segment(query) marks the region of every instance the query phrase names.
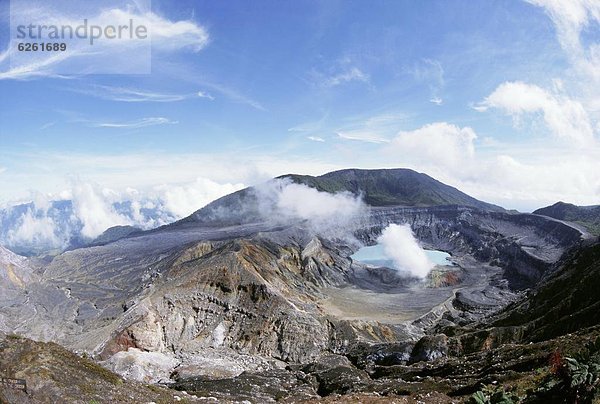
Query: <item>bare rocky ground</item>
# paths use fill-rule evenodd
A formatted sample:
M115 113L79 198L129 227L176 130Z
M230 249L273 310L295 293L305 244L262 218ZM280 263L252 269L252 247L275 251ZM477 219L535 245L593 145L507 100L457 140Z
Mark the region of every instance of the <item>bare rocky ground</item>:
M525 305L526 290L534 288L555 270L563 254L579 242L583 233L566 223L540 216L452 205L428 207L371 207L342 234L317 234L304 221L262 221L244 211L239 217L214 220L199 214L172 225L100 245L69 251L48 260L28 260L3 250L0 265L0 287L7 293L0 296L0 329L49 343L38 343L23 339L10 340L0 366L10 378L17 373L33 380L30 400L43 400L45 382L52 402L64 387L66 397L85 397L84 402L155 401L174 400L173 392L157 386L183 390L208 400L256 402L318 400L411 400L429 394L430 400L455 400L466 396L483 383L509 383L530 378L535 367L544 368L550 346L539 340L529 341L522 337L533 329L515 324L511 316L501 328L489 323L496 313L513 304ZM425 282L402 278L388 268L374 270L353 262L349 257L360 245L373 243L389 223L408 223L424 246L450 253L458 268L450 278L441 273ZM34 372L10 367L9 363L27 364L27 352L48 350L57 372L66 365L65 374L82 375L69 386L67 380L46 373L38 383ZM94 363L81 357L88 356L108 369L98 391L83 391L93 378L102 376L73 365ZM13 341L21 341L27 349L19 353ZM51 340L77 353L69 355ZM7 402L19 402L19 398L4 397ZM33 359L46 367L43 357ZM545 342L559 335L545 335Z

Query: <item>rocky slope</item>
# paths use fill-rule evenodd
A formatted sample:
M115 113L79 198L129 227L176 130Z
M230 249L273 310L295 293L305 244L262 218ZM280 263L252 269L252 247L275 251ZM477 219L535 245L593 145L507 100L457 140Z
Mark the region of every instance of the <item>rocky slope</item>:
M12 300L0 308L0 325L4 330L58 343L78 352L86 352L125 376L148 382L177 380L199 392L245 382L253 392L265 377L284 380L306 392L305 399L354 389L326 386L360 384L398 395L402 391L373 382L366 365L407 364L448 356L451 345L448 338L458 335L484 335L467 328L521 298L524 289L533 287L554 272L562 254L580 242L582 233L565 222L537 215L509 213L469 197L426 176L405 170L349 170L318 177L294 177L294 181L311 184L325 191L359 192L372 203L359 209L334 232L314 225L310 219L283 215L264 216L264 192L251 188L218 200L185 220L151 231L133 234L105 244L64 252L49 263L10 256L5 261L18 261L20 270L10 272L24 280L29 272L34 277L18 286L11 280ZM431 283L402 277L388 269L374 270L349 258L361 245L372 244L390 223L409 224L424 247L450 252L455 266L452 282ZM471 340L474 352L483 346L487 337ZM270 391L263 396L274 400L279 393ZM386 206L393 202L416 206ZM305 374L312 381L300 383ZM506 332L508 340L518 334ZM455 354L468 354L465 348Z
M76 355L54 343L43 343L12 335L0 335L0 377L26 380L26 391L0 384L0 403L55 403L59 402L80 403L135 403L146 402L169 403L180 401L193 402L205 402L199 398L164 388L126 380L104 368L87 358Z

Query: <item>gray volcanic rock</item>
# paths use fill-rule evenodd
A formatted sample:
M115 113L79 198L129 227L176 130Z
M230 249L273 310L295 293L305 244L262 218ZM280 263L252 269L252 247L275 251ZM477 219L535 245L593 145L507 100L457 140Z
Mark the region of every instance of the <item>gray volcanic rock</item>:
M537 284L567 249L580 241L581 232L567 223L536 215L507 213L490 205L475 202L453 188L440 185L429 177L401 170L367 172L351 170L317 178L315 184L328 192L341 183L343 191L362 191L378 205L402 201L435 206L367 206L356 219L345 223L344 233L322 234L304 220L289 218L266 218L260 214L251 190L242 191L219 200L185 220L149 232L135 233L107 244L77 249L58 255L35 276L15 289L18 305L0 306L0 316L7 329L40 339L56 341L75 351L86 351L102 359L107 366L141 380L157 381L173 371L183 380L198 372L198 390L207 387L217 376L253 378L243 371L279 372L283 364L311 363L328 353L351 356L362 351L370 358L354 360L372 364L436 359L455 348L431 336L483 318L519 299L519 291ZM353 262L350 257L360 246L374 244L385 227L392 223L409 224L424 247L450 252L457 269L457 281L436 286ZM336 381L323 391L347 391L346 385L365 381L353 369L337 365L332 373L313 374L307 391L316 391L329 380ZM140 372L138 364L155 363L147 373ZM228 357L234 371L224 374L223 369ZM406 189L392 181L397 176L399 182L410 179ZM398 352L380 346L387 344L398 344ZM452 202L466 202L471 206L442 204ZM202 362L196 359L203 356L212 359Z
M87 245L89 246L104 245L121 239L130 236L135 233L141 232L142 229L132 226L127 225L123 226L114 226L106 230Z

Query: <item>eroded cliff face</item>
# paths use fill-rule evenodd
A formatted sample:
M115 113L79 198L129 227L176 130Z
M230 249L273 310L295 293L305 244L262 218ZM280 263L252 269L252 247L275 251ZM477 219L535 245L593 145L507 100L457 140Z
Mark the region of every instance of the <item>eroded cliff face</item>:
M376 341L392 340L400 335L389 328L376 325L352 324L339 330L318 304L322 296L321 287L340 287L348 282L347 276L351 269L351 261L334 250L324 247L321 240L315 237L303 245L281 246L259 236L250 240L236 240L222 243L201 256L190 253L206 246L204 242L181 253L161 276L144 298L128 309L114 335L101 349L101 357L107 357L118 351L133 347L148 351L159 351L177 354L183 352L197 352L208 348L233 350L241 354L259 355L287 362L307 362L338 344L335 334L345 334L344 340L355 339L364 334Z

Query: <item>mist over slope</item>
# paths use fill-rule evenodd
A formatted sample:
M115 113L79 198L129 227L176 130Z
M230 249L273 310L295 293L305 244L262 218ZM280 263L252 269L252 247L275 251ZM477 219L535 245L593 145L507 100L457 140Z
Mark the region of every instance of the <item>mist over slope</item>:
M394 205L417 206L463 205L491 211L504 211L501 207L478 200L425 174L408 169L396 168L398 169L378 169L374 170L358 169L348 169L331 172L317 177L298 175L287 175L279 178L289 178L295 182L304 184L322 191L333 192L345 191L363 195L364 202L372 206L390 206Z
M281 212L277 210L279 198L294 184L305 185L305 190L312 189L334 195L363 200L365 204L374 207L394 206L425 207L456 205L477 208L485 211L504 212L502 207L480 201L454 188L444 184L424 174L408 169L377 169L373 170L347 169L331 172L317 177L293 174L281 176L268 183L244 189L218 199L173 225L178 226L193 224L220 226L254 222L268 217L276 219ZM296 198L295 203L299 205L306 204L301 198Z

